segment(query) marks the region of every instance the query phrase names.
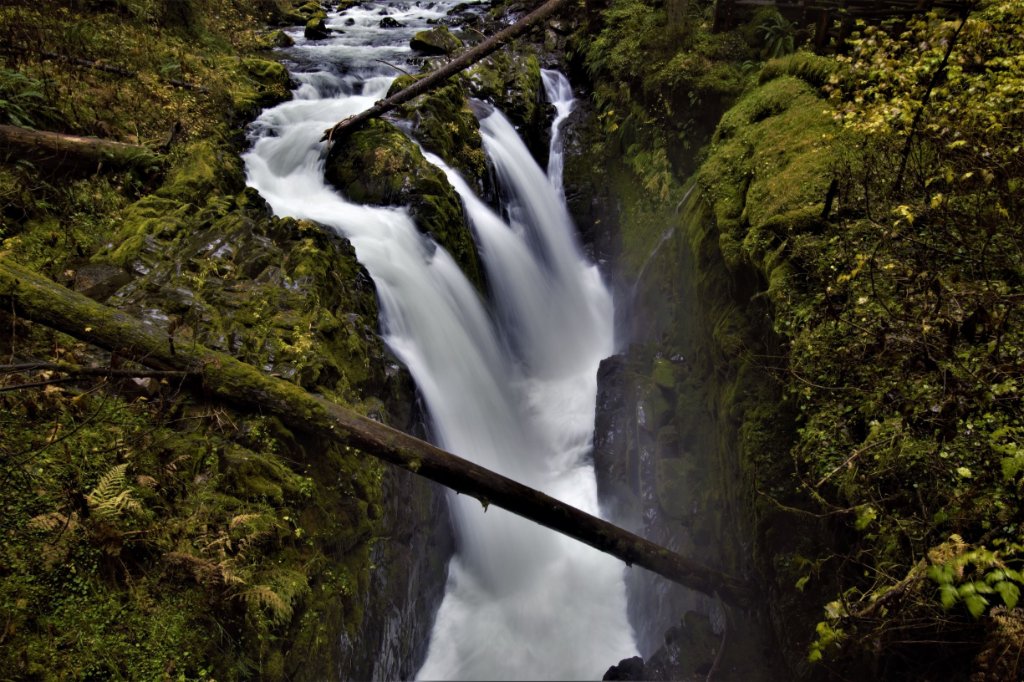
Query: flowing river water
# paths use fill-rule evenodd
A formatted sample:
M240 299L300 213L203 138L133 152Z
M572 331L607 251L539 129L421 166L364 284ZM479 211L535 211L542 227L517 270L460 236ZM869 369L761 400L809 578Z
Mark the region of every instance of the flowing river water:
M377 2L328 15L327 25L344 31L324 41L307 41L295 31L296 45L285 53L298 86L292 100L264 112L251 128L255 144L244 157L248 179L279 215L314 220L348 238L376 284L382 336L412 375L429 413L431 438L442 447L592 513L599 513L595 475L590 458L599 361L614 352L613 302L597 268L583 256L562 195L559 125L571 108L571 91L561 74L544 72L546 91L557 110L548 173L538 167L511 124L498 112L480 106L483 142L503 197L500 212L481 201L458 175L435 156L427 157L442 168L462 198L486 272L492 300L483 300L445 250L418 231L406 209L353 204L323 181L323 130L384 97L396 72L386 64L406 64L412 55L408 39L432 19L440 21L455 2L422 3ZM496 508L485 509L474 498L449 496L458 545L419 679L599 679L609 665L637 653L627 615L623 566L616 559ZM400 28L381 28L382 16L394 18Z

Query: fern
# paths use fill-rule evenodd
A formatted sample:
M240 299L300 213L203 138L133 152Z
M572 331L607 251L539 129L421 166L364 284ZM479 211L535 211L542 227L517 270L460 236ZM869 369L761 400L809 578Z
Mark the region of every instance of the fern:
M280 626L291 620L294 612L294 605L309 593L309 584L306 576L301 571L286 569L278 569L262 574L260 583L239 593L253 616L261 615L270 626Z
M280 625L289 621L293 614L292 604L267 585L256 585L242 592L240 596L245 602L248 609L255 614L262 614L271 625Z
M100 519L115 520L124 513L137 513L141 511L141 504L133 497L125 474L128 463L112 466L100 479L96 487L86 497L91 513Z
M27 524L29 529L49 532L53 532L66 530L73 530L77 525L77 514L72 513L70 517L60 512L51 512L32 517Z

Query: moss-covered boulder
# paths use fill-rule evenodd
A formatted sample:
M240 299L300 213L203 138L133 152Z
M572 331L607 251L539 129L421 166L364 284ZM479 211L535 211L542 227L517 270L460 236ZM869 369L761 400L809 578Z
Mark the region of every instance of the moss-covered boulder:
M310 40L320 40L328 38L332 32L326 27L325 20L325 15L315 15L306 22L304 30L305 37Z
M488 178L486 157L484 153L477 119L469 105L469 94L464 80L458 77L441 87L432 90L400 108L398 113L413 124L413 135L427 150L433 152L459 171L461 175L480 190L485 190ZM389 95L415 81L416 76L403 76L395 81Z
M501 50L481 61L469 71L469 89L471 96L491 102L501 109L517 128L536 126L546 114L538 56L531 48L522 48Z
M429 55L450 55L462 48L462 42L448 30L447 26L438 26L431 29L416 33L410 42L410 47L414 50Z
M480 287L483 283L480 265L471 234L465 219L460 199L441 171L427 161L417 145L393 125L382 120L373 120L342 142L336 142L325 169L326 179L353 201L365 204L408 207L420 230L430 235L453 256L471 282Z

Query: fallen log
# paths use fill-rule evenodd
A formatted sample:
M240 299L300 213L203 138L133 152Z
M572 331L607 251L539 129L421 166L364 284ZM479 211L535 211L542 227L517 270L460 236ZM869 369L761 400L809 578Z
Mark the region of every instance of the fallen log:
M576 539L620 559L628 565L637 564L682 585L710 595L718 594L724 602L745 608L756 598L752 584L702 565L592 515L397 430L308 393L294 384L272 377L228 355L191 342L172 344L167 330L151 326L57 284L0 256L0 306L35 322L116 353L155 370L186 372L205 394L278 416L287 426L339 442L480 500L485 506L492 504Z
M512 39L524 33L538 23L545 20L568 3L568 0L550 0L523 18L454 58L439 68L426 74L421 78L387 98L376 102L372 107L339 122L325 132L322 139L331 142L339 140L345 135L352 132L365 122L390 111L404 103L441 85L453 76L494 52Z
M7 125L0 125L0 147L5 153L12 152L20 159L26 159L39 165L64 172L92 173L107 168L114 170L133 170L148 174L160 168L163 163L162 157L144 146L113 141L92 137L84 137L30 129Z

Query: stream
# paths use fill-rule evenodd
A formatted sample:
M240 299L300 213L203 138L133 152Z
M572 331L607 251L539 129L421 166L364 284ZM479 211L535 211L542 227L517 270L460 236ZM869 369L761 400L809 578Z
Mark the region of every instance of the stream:
M353 204L323 181L323 130L383 98L397 73L388 64L409 68L411 35L444 17L455 1L423 5L379 1L328 15L327 26L344 31L322 41L306 41L299 29L289 32L297 43L283 54L297 86L292 100L265 111L252 126L253 147L244 157L248 179L278 215L313 220L346 237L377 285L381 334L392 351L408 369L427 408L431 439L441 447L594 514L600 513L591 453L599 361L615 351L613 300L596 266L584 257L562 194L559 126L572 108L571 88L561 73L543 72L546 94L556 109L548 170L541 169L502 112L478 105L483 144L503 198L499 211L487 206L445 162L427 153L428 159L443 170L462 199L487 276L491 300L483 300L447 252L418 230L406 209ZM599 679L610 664L638 653L627 615L623 564L605 554L472 498L450 494L449 500L459 547L450 564L445 594L435 622L419 679ZM397 28L380 27L384 15L401 25Z

